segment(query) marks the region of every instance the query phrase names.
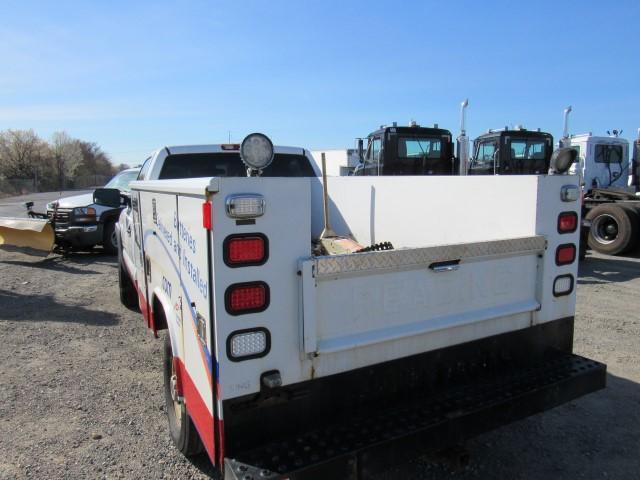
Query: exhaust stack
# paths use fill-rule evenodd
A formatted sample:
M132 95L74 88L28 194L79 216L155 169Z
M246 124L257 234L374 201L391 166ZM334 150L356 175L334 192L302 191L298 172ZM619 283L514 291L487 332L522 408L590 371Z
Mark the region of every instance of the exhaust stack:
M562 140L567 139L569 138L569 134L568 117L572 110L572 106L570 105L564 109L563 120L563 133Z
M457 139L457 149L459 164L459 175L466 175L467 173L469 158L469 140L466 134L466 110L469 103L467 98L461 104L460 130L460 134Z

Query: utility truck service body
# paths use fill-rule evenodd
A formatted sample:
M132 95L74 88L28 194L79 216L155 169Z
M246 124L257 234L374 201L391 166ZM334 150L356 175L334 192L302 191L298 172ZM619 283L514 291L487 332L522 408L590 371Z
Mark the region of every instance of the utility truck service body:
M572 192L579 187L576 176L331 177L328 182L329 198L324 198L321 178L222 177L133 182L130 208L120 216L122 286L136 289L146 322L154 331L166 329L165 387L171 436L184 454L197 453L200 443L225 479L361 479L419 450L445 448L481 432L549 408L604 387L606 366L572 354L580 202ZM336 255L315 255L314 242L328 226L322 219L325 199L335 234L356 239L362 244L392 242L394 250ZM474 196L473 208L458 198L461 190Z

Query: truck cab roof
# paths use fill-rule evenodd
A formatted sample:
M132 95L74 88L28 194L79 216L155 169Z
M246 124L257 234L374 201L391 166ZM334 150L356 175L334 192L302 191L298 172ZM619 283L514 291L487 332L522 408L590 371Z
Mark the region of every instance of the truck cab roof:
M181 145L167 146L157 150L146 160L142 168L140 179L147 180L190 178L225 176L246 176L246 168L240 157L240 144L212 144L208 145ZM302 148L282 146L274 146L274 158L272 164L263 170L263 176L300 177L314 177L320 174L309 151Z

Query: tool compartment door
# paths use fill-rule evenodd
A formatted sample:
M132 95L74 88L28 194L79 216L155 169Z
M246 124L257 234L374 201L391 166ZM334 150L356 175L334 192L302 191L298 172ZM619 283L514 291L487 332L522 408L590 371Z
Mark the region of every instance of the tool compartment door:
M494 332L482 332L482 323L500 318L518 317L511 329L523 328L522 321L530 321L531 313L540 307L538 288L541 264L540 259L546 242L542 235L515 239L360 254L320 257L302 262L303 303L302 340L304 352L316 358L368 347L369 353L358 352L356 356L367 357L364 363L376 363L412 354L414 349L427 350L427 344L418 338L427 339L431 333L446 331L447 341L451 345L468 341L460 327L471 326L478 339ZM327 366L326 374L363 365L362 357L352 366L343 354L340 365ZM378 353L371 350L378 346Z

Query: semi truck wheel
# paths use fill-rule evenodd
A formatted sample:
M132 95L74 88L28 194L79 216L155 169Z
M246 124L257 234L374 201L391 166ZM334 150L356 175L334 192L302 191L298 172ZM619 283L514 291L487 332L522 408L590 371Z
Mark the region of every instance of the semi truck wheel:
M591 221L591 228L589 234L588 241L589 247L598 252L611 255L617 255L625 252L634 246L637 240L639 227L637 217L633 213L619 205L615 204L604 204L594 208L587 213L586 218Z
M183 399L178 398L176 388L176 374L174 367L172 349L169 335L167 334L164 341L164 357L163 361L164 371L164 379L165 401L170 433L172 440L178 449L186 456L193 456L202 452L203 448L196 429L187 412Z
M103 247L106 253L113 255L118 252L118 241L114 221L109 221L104 225L103 242Z

